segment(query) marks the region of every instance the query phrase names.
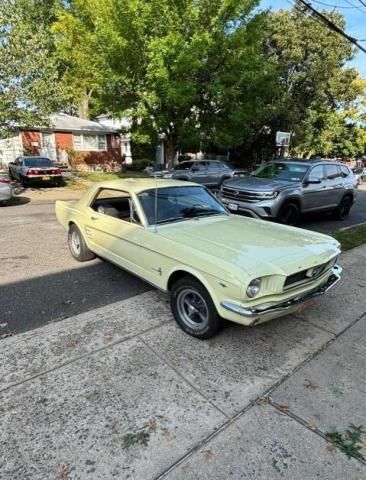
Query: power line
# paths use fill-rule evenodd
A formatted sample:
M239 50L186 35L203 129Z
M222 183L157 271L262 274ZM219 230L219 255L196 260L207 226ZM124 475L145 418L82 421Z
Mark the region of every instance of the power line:
M365 7L366 7L366 3L362 0L359 0L359 4L360 2L362 6L363 5Z
M357 9L363 13L366 13L366 11L362 9L362 8L357 5L357 6L352 3L348 0L343 0L348 4L352 6L352 7Z
M366 48L359 44L357 39L349 35L345 32L328 18L322 13L315 9L311 4L304 0L298 0L299 4L300 3L324 24L331 30L337 33L342 36L357 47L366 54Z
M313 0L313 2L314 2L323 6L324 6L337 9L357 9L360 7L356 6L352 5L353 6L336 5L322 2L322 1L317 0Z

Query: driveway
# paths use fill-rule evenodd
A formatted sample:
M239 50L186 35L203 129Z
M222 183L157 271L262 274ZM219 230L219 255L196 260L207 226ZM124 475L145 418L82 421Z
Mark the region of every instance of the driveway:
M365 361L366 309L363 293L366 286L366 271L357 267L366 261L366 247L362 246L341 256L340 263L345 267L343 281L307 311L252 328L230 325L216 337L208 341L200 341L184 334L173 321L164 295L150 291L44 327L3 340L0 367L0 471L2 480L50 479L71 480L107 480L115 478L122 480L314 480L364 480L366 476L366 438L361 431L366 426L366 390ZM359 458L349 458L326 435L330 433L345 447Z
M7 334L21 332L111 303L128 298L148 290L149 286L135 277L109 263L98 259L85 263L78 263L70 256L67 243L67 234L56 221L54 211L54 200L49 200L49 193L30 192L12 206L0 208L0 265L0 288L1 292L0 313L0 324L5 325L0 331L0 338ZM72 192L57 192L58 197L64 194L64 198L76 197L80 195ZM30 202L24 204L24 198L33 197Z
M150 286L124 271L102 260L95 260L81 264L73 260L68 250L66 232L58 225L54 213L54 203L56 199L78 199L82 193L63 188L47 189L26 189L11 206L0 209L0 260L1 264L0 287L2 293L0 307L0 324L5 325L0 331L0 338L8 334L21 332L111 303L126 299L143 292L150 290ZM342 227L366 221L366 186L363 186L350 216L345 222L339 222L320 216L303 219L301 227L327 233Z

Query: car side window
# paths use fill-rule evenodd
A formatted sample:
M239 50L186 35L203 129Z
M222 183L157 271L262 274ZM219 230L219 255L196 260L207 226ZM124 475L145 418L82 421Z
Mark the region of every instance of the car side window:
M341 171L341 176L344 178L348 177L350 175L350 171L347 166L343 165L339 165L341 166L339 167Z
M209 163L210 162L199 162L198 165L199 169L202 170L207 170Z
M338 171L338 166L334 164L330 164L325 166L326 175L326 179L331 180L333 180L340 177L341 175L339 169Z
M324 169L322 165L318 165L318 166L313 167L309 175L309 179L318 179L323 180L324 178Z
M208 169L211 171L217 171L221 169L222 168L222 164L220 164L217 162L209 162L208 165Z
M131 223L141 224L141 222L136 211L133 201L129 193L121 190L109 189L105 189L101 188L93 200L90 207L97 212L104 215L109 216Z

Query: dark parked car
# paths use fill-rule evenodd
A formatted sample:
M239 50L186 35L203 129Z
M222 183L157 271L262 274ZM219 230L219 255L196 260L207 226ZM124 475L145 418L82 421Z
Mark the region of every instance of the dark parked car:
M32 156L23 156L18 158L13 162L9 163L9 176L13 179L20 181L24 187L37 183L44 183L56 185L61 185L62 181L62 171L54 166L54 163L48 158Z
M155 172L152 175L158 178L169 178L179 180L183 180L195 182L212 188L219 188L223 181L231 178L235 175L244 174L243 170L237 170L229 164L225 162L217 160L201 160L199 161L185 161L178 164L171 171Z
M305 161L297 159L282 160L272 161L260 167L249 176L242 178L234 178L224 182L220 190L219 196L221 200L232 212L245 213L257 218L274 219L282 223L290 224L295 222L301 213L329 211L333 211L336 218L342 220L347 217L356 198L357 190L357 181L351 169L346 165L330 161L314 160Z
M356 168L352 168L352 170L358 182L358 184L363 184L361 183L366 182L366 168L364 167L354 167Z

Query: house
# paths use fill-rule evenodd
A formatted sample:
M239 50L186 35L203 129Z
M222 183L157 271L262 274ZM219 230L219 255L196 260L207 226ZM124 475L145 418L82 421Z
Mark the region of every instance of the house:
M131 121L128 117L118 118L109 113L105 114L102 114L96 117L96 120L101 124L113 128L120 133L121 137L121 153L125 160L126 164L132 164L131 143L131 139L129 133L124 133L129 131L131 127Z
M119 169L122 160L121 139L115 128L96 122L60 113L51 116L49 126L29 128L18 127L13 130L12 135L6 138L0 139L0 164L5 168L10 161L14 161L17 156L26 154L33 155L43 155L55 161L67 161L74 167L87 170L107 167L113 169Z

